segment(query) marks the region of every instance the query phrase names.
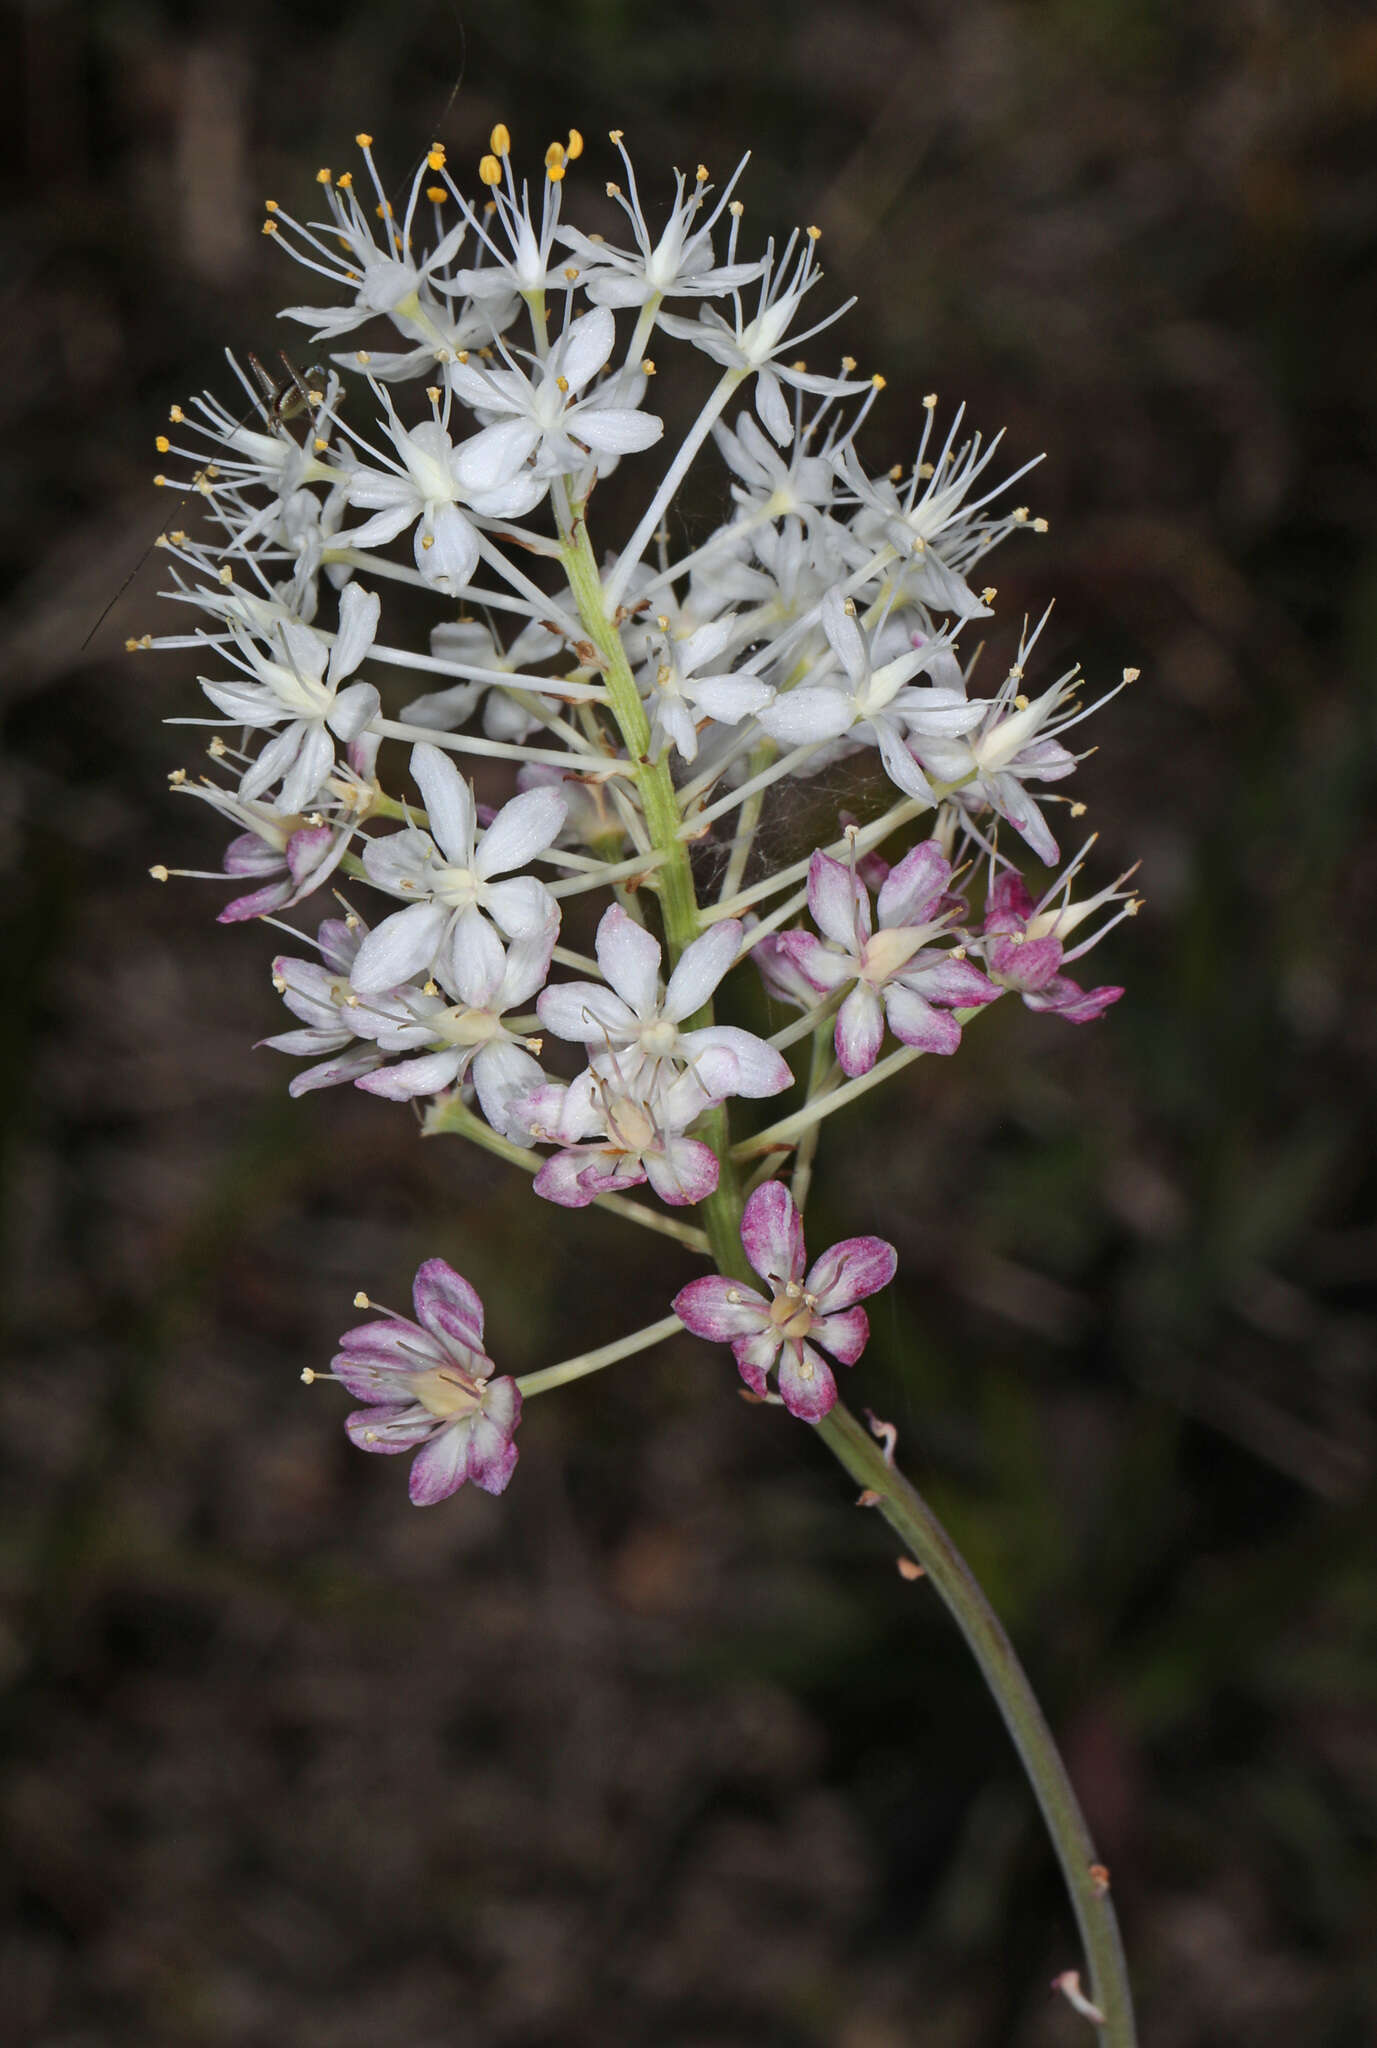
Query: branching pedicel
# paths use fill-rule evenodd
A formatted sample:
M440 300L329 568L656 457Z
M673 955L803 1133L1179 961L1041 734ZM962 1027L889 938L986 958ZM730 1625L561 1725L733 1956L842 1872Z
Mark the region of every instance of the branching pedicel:
M514 1382L486 1354L481 1301L444 1260L429 1259L414 1280L415 1321L392 1313L345 1334L332 1373L362 1404L345 1425L363 1450L413 1453L411 1499L430 1505L469 1481L498 1494L513 1476L521 1401L688 1329L732 1346L749 1388L815 1426L921 1562L970 1638L1029 1766L1077 1906L1105 2039L1131 2041L1132 2019L1106 1886L1055 1751L1003 1634L928 1509L843 1407L828 1360L853 1366L868 1340L862 1300L893 1278L894 1248L871 1236L846 1240L807 1266L801 1219L822 1121L920 1054L953 1055L967 1023L1008 991L1075 1024L1097 1019L1122 991L1083 988L1063 970L1136 905L1122 882L1082 894L1083 849L1036 894L1010 860L1020 841L1049 867L1062 859L1046 810L1074 769L1075 673L1025 688L1039 627L993 696L979 696L961 637L996 597L974 574L995 543L1045 524L1001 503L1024 472L992 474L998 441L937 428L933 396L913 465L872 478L855 445L884 379L797 360L846 308L815 313L817 229L745 256L737 172L715 200L705 168L677 180L667 224L650 228L619 132L624 183L606 186L631 231L624 247L562 223L563 180L583 141L551 144L535 203L497 127L471 200L434 146L397 217L361 135L365 176L317 174L328 219L302 224L271 203L265 230L320 279L328 303L285 308L321 344L388 322L400 347L333 353L329 372L308 372L295 422L244 382L259 419L244 426L208 394L173 412L176 452L206 504L208 532L170 534L176 597L209 616L192 634L135 643L196 648L205 662L215 775L172 778L233 826L222 872L242 887L219 917L274 922L334 881L342 905L273 961L273 980L296 1024L267 1043L304 1061L290 1092L341 1084L427 1104L425 1130L463 1135L530 1172L534 1198L573 1207L596 1203L716 1261L655 1325ZM792 865L769 871L760 835L778 787L867 753L889 806ZM681 446L665 459L651 339L716 376ZM706 541L676 555L670 511L690 468L715 456L730 514ZM632 456L656 478L620 551L597 526L593 487ZM767 1040L713 1015L722 984L753 973L798 1016ZM381 593L400 583L434 600L426 651L388 639ZM608 896L591 961L560 946L563 903L591 891ZM512 793L495 813L479 807L455 757L511 763ZM792 1094L787 1114L733 1143L727 1104Z

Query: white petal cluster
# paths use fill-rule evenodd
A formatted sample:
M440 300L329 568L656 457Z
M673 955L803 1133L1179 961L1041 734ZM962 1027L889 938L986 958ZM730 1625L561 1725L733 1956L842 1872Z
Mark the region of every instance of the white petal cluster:
M1045 525L1005 497L1018 476L997 473L998 439L938 425L933 397L911 462L872 474L857 439L874 431L883 383L849 356L808 366L800 355L847 310L822 303L816 228L747 250L741 163L718 191L703 166L677 173L661 207L644 197L620 132L621 171L583 226L563 219L583 139L551 144L533 192L499 127L468 191L435 145L395 208L364 136L362 175L320 173L317 218L270 207L266 231L313 275L309 301L283 310L328 349L328 364L238 373L254 409L244 421L209 393L175 409L162 484L197 496L197 530L169 533L175 598L204 615L195 631L136 643L196 648L215 731L209 775L174 778L231 828L219 875L238 886L224 919L278 918L330 881L347 906L273 966L296 1027L266 1042L310 1063L293 1092L349 1081L380 1097L470 1104L504 1141L550 1147L536 1191L575 1205L644 1182L671 1205L702 1201L718 1175L699 1120L731 1098L781 1095L795 1080L781 1047L712 1014L722 982L753 947L772 987L822 1020L854 982L843 1038L853 1065L878 1043L879 990L914 1045L916 994L874 968L875 936L792 941L783 926L809 862L770 878L759 829L789 785L847 757L951 871L976 847L998 868L1001 825L1045 861L1057 860L1047 787L1072 775L1073 674L1025 692L1034 631L989 695L961 638L997 596L976 572L998 541ZM657 397L678 361L705 398L673 448ZM1027 934L1010 924L973 940L1032 1004L1044 985L1008 963ZM719 892L669 922L670 869L691 859ZM672 515L682 485L705 470L693 500L723 508L716 528ZM967 1001L980 978L970 967L923 1002ZM632 504L628 536L605 530L602 509L618 493ZM816 854L811 887L837 863Z

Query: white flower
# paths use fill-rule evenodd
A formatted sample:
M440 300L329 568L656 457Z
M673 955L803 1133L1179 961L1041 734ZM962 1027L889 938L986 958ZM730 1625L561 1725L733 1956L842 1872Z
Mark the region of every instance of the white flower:
M340 690L339 685L367 655L376 635L380 610L378 597L351 583L341 598L339 630L332 641L312 627L287 619L272 629L270 656L242 631L232 632L233 657L251 680L240 682L200 681L207 696L233 722L255 730L284 726L245 773L239 787L239 796L251 801L281 782L276 808L299 813L332 772L335 756L333 735L352 742L379 713L378 692L362 682Z
M592 304L614 308L641 307L666 297L714 298L760 277L764 262L739 263L734 258L739 215L732 215L727 262L718 267L710 238L750 157L743 157L706 220L700 218L710 190L706 171L701 165L690 190L682 173L675 171L675 203L658 238L653 237L642 210L634 170L619 136L613 135L628 175L629 197L613 182L605 190L621 207L632 227L636 248L626 251L562 225L555 236L577 260L581 274L579 280Z
M390 894L412 898L407 908L388 916L364 941L354 971L354 986L363 992L391 988L434 970L447 988L458 989L466 976L465 954L485 913L509 938L536 939L558 931L559 904L535 877L511 874L550 847L567 814L564 798L551 788L526 791L509 801L480 835L472 791L443 752L423 742L411 750L412 773L425 799L430 832L413 827L366 842L363 863L371 881Z
M586 453L616 456L648 447L662 436L663 421L617 401L628 393L619 379L580 395L609 360L616 339L612 312L600 307L571 321L543 361L533 361L530 376L506 353L507 369L491 369L468 360L449 363L446 374L451 391L489 423L457 452L453 468L460 488L468 494L490 493L506 487L528 465L541 478L573 473L585 465Z
M730 1096L766 1097L790 1086L793 1077L784 1059L757 1036L737 1027L710 1025L684 1030L684 1022L705 1007L738 954L742 929L736 920L721 920L686 947L665 988L660 981L661 947L657 941L615 904L602 916L596 940L597 958L608 986L587 982L556 983L545 989L536 1008L543 1024L558 1036L582 1044L590 1051L592 1072L656 1104L685 1072L698 1073L706 1100Z
M530 511L545 496L548 485L529 473L505 479L500 488L484 489L464 484L459 474L459 456L440 418L421 422L412 430L404 428L385 392L373 386L386 411L384 426L400 460L380 456L381 470L360 465L348 479L348 503L374 511L374 518L335 537L335 546L365 549L384 545L418 521L413 549L418 570L427 584L456 595L469 583L479 557L477 531L461 504L479 516L514 519Z
M906 794L935 802L931 788L905 742L911 732L960 733L979 723L983 707L967 703L961 687L908 688L916 674L936 667L948 651L946 643L929 639L877 667L872 666L870 646L855 617L835 588L822 601L822 620L828 643L842 674L825 671L784 695L759 715L762 726L780 743L791 747L833 740L849 733L877 743L888 775Z
M656 757L672 744L684 761L693 762L699 749L695 717L734 727L772 702L774 689L755 675L726 672L698 676L694 671L721 658L737 631L737 621L730 617L703 625L682 640L664 637L642 674L643 693L651 706L651 744Z
M777 443L784 447L793 437L793 423L780 380L796 388L835 397L859 395L871 388L869 382L822 376L775 362L786 346L795 348L835 322L853 302L849 301L797 335L790 330L805 296L822 275L814 266L816 230L809 230L800 250L798 230L792 233L776 268L773 241L767 247L756 314L747 319L738 293L734 293L735 319L730 323L710 307L703 307L697 320L660 313L657 324L670 336L688 340L726 368L756 374L754 401L761 421Z

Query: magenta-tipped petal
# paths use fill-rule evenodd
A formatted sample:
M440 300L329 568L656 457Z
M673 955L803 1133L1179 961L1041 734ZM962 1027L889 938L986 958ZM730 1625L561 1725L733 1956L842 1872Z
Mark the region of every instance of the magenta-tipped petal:
M444 1343L459 1343L464 1350L481 1352L484 1323L483 1304L475 1289L442 1258L432 1258L422 1263L416 1274L413 1289L413 1302L419 1323Z
M785 1280L801 1278L806 1257L802 1222L789 1192L779 1180L771 1180L756 1189L747 1202L742 1216L741 1241L751 1266L763 1278Z
M408 1372L427 1369L440 1362L442 1354L432 1339L412 1323L397 1318L358 1326L344 1333L339 1340L342 1353L388 1370Z
M783 1340L777 1326L767 1321L764 1327L734 1340L731 1347L743 1378L759 1393L766 1392L766 1375L773 1368Z
M786 1345L780 1359L778 1378L779 1390L785 1406L790 1414L805 1422L816 1423L828 1414L837 1401L837 1387L831 1371L818 1352L807 1343Z
M369 1407L351 1413L345 1420L345 1429L355 1446L370 1453L394 1455L406 1452L425 1442L434 1428L434 1419L418 1403L392 1407Z
M951 867L937 842L930 839L914 847L888 874L880 888L877 900L877 912L882 928L926 923L937 915L936 905L951 878Z
M817 1296L817 1314L827 1316L875 1293L891 1282L897 1268L897 1254L893 1245L874 1236L859 1236L834 1244L818 1258L809 1272L805 1285L808 1293Z
M693 1334L712 1342L730 1342L759 1330L768 1323L768 1305L762 1296L738 1282L719 1275L709 1275L688 1284L676 1295L671 1304L672 1311Z
M830 1315L820 1315L813 1320L810 1337L840 1363L849 1366L854 1365L862 1354L869 1339L869 1323L865 1310L857 1305Z
M848 866L819 850L811 856L808 880L809 909L815 923L826 937L849 951L855 951L871 933L871 914L868 894Z
M838 1013L834 1035L836 1053L843 1070L852 1079L869 1072L875 1065L884 1036L885 1008L873 987L866 983L858 983L844 1001Z
M949 1012L933 1008L922 996L894 982L886 991L885 1009L891 1030L901 1043L931 1054L950 1056L960 1045L961 1027Z
M415 1506L428 1506L450 1497L468 1478L467 1458L470 1432L470 1424L465 1420L440 1429L418 1453L412 1465L409 1477L409 1496Z

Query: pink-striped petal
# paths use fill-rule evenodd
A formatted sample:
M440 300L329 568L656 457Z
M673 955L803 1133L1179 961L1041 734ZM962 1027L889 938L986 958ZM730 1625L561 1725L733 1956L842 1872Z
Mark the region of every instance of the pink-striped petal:
M821 1355L810 1344L785 1344L781 1354L778 1373L779 1390L787 1411L798 1419L811 1423L819 1422L836 1405L837 1389L833 1374Z
M951 874L951 867L936 840L928 840L914 847L890 872L881 886L876 905L880 926L891 927L928 922L934 915L934 906L947 887Z
M835 1050L844 1072L853 1078L869 1072L875 1065L884 1036L885 1009L876 990L867 983L858 983L844 1001L837 1017L834 1035Z
M848 866L819 850L811 857L808 880L808 900L810 913L821 933L848 952L857 953L872 931L869 895Z
M481 1299L472 1285L443 1259L433 1258L421 1263L413 1284L413 1303L419 1323L436 1338L447 1344L458 1344L463 1350L481 1352L484 1323L484 1311Z
M802 1223L789 1191L779 1180L771 1180L756 1189L746 1203L742 1219L741 1234L742 1246L752 1267L763 1279L785 1281L802 1278L806 1254Z
M920 995L899 983L890 985L885 994L885 1011L893 1034L904 1044L931 1054L949 1056L957 1050L961 1035L960 1025L948 1012L935 1009Z
M595 942L597 959L607 981L638 1018L645 1020L655 1013L659 996L659 973L661 950L657 940L615 903L604 914L599 924Z
M761 1295L732 1279L713 1274L691 1282L674 1297L670 1307L689 1331L709 1342L730 1342L769 1326L768 1304Z
M832 1315L815 1317L809 1337L841 1363L849 1366L855 1364L864 1350L869 1338L869 1324L865 1309L855 1306Z
M807 1275L806 1292L817 1297L817 1314L828 1316L872 1295L890 1283L897 1268L897 1254L893 1245L874 1236L861 1236L837 1242L820 1256Z

